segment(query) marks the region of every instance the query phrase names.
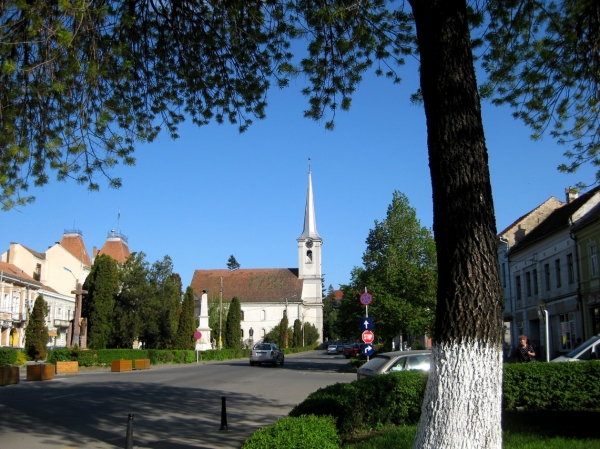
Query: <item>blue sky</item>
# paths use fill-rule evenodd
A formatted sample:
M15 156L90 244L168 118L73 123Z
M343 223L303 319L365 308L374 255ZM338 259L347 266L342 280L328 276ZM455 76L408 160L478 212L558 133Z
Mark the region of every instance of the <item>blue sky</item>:
M180 139L172 140L163 132L155 142L137 147L137 166L116 168L114 174L123 178L123 188L113 191L101 180L101 191L92 193L75 183L51 181L47 186L29 191L37 197L35 204L1 214L0 221L0 252L4 252L13 241L42 252L61 239L64 229L81 229L90 255L94 246L101 248L111 228L119 230L128 237L130 250L145 252L150 263L169 255L187 287L195 269L224 268L231 253L244 268L297 267L296 239L302 232L309 156L311 157L317 228L323 240L323 270L326 285L336 288L349 281L352 268L361 264L366 238L375 221L384 219L395 189L406 194L422 225L432 227L431 185L427 157L425 119L422 107L411 105L408 96L417 89L417 70L413 67L402 68L403 82L395 86L388 80L367 75L354 96L351 111L337 113L335 131L326 131L323 124L302 117L307 101L299 92L303 84L301 78L287 89L270 91L266 120L256 122L241 136L235 126L213 124L200 128L186 121L180 129ZM483 110L498 231L552 196L564 201L566 187L593 179L593 169L587 166L574 176L557 172L565 150L548 137L532 143L528 129L511 117L509 110L483 103Z

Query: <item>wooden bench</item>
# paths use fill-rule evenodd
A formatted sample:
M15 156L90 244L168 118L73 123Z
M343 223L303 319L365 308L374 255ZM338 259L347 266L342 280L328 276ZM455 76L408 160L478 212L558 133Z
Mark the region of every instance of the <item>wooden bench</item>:
M43 364L33 364L27 365L27 375L26 377L27 381L39 381L50 380L54 379L55 367L53 364Z
M150 359L136 359L135 362L135 369L138 370L143 370L150 369Z
M14 384L19 384L20 378L19 366L3 365L0 368L0 386L4 386Z
M112 361L111 362L111 372L121 372L132 371L132 361L130 360L114 360Z
M77 374L78 372L78 368L79 366L77 361L57 361L56 364L55 373L58 374Z

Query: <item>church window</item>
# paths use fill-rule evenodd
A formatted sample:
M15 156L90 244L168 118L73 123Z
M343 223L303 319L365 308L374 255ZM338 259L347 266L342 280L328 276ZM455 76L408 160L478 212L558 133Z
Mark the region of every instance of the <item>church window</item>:
M244 321L244 312L242 309L241 314L241 321Z
M264 320L262 321L266 320L266 312L263 308L263 310L261 310L261 320Z
M266 336L266 329L264 328L262 328L262 334L263 340Z
M306 254L307 258L306 259L306 263L312 263L313 259L313 254L311 250L308 250Z

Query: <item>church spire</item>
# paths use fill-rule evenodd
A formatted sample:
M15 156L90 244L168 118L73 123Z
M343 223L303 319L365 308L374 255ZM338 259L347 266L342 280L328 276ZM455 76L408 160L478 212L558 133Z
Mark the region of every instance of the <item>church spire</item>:
M308 183L306 202L304 221L304 227L303 232L299 239L304 239L308 238L315 239L320 239L319 235L316 228L316 220L314 204L312 184L312 179L310 161L310 157L309 160Z

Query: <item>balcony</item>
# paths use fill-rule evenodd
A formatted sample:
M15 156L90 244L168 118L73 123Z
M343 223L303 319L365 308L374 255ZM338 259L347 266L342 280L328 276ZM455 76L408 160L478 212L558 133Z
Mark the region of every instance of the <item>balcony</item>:
M26 321L26 315L21 313L12 313L11 316L12 321L15 323L20 323Z
M67 328L70 326L71 322L72 321L58 319L54 319L54 327L59 328Z

